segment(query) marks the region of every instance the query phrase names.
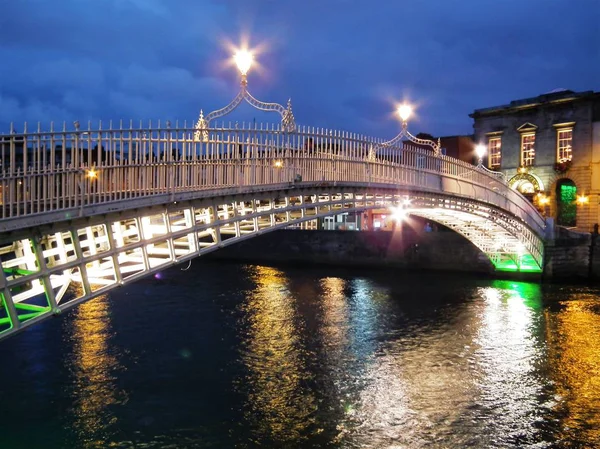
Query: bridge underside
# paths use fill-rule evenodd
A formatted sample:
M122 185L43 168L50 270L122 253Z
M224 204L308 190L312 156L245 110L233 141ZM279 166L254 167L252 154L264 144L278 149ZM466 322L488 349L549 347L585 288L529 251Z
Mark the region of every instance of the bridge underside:
M442 209L417 209L410 212L414 215L419 216L441 224L464 236L488 256L497 271L518 272L530 272L537 273L541 272L540 266L534 257L525 250L524 244L503 226L482 216L474 215L461 211Z
M266 192L252 192L168 203L44 225L3 234L0 244L0 259L3 269L0 275L0 337L8 336L36 322L117 287L239 241L292 224L340 213L403 205L410 201L407 212L442 224L462 234L486 254L498 270L541 272L544 244L522 221L485 203L427 192L400 191L396 188L382 187L298 186Z

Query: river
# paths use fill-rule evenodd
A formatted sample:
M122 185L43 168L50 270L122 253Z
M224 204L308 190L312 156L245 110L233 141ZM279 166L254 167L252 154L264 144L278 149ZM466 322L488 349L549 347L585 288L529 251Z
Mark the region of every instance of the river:
M48 320L0 343L0 448L5 449L102 448L519 448L600 447L600 288L580 285L549 285L471 277L459 274L317 267L276 267L197 260L186 270L176 267L86 303L57 318Z

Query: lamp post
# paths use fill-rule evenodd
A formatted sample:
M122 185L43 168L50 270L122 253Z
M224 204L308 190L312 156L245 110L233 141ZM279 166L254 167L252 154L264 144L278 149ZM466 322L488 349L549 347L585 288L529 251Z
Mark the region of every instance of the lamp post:
M401 142L403 138L406 138L413 143L431 147L435 156L439 156L441 153L441 142L439 138L436 144L433 140L421 139L411 134L408 130L408 120L413 112L413 108L408 104L404 103L397 108L397 112L402 122L402 127L400 133L392 139L384 142L379 145L379 147L394 146Z
M226 115L230 113L238 107L243 100L257 109L268 112L273 111L279 113L281 117L281 127L284 132L295 132L296 126L292 110L291 99L288 100L286 107L276 103L263 102L252 96L248 89L248 80L247 75L254 61L254 56L250 51L241 49L233 55L233 59L237 67L240 74L240 90L235 98L226 106L222 108L211 112L205 116L201 110L196 126L195 138L198 140L208 141L208 129L212 120Z
M482 144L478 144L475 148L475 152L477 156L478 160L477 167L480 168L483 166L483 158L485 155L487 150L486 146Z

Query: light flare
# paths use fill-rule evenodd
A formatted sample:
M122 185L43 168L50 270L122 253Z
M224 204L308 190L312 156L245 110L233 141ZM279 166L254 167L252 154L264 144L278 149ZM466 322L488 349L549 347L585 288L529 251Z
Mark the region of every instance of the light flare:
M408 215L408 214L407 210L401 207L392 207L391 209L390 207L391 215L392 219L396 221L396 222L400 222L406 219Z
M249 51L245 49L240 49L234 54L233 58L236 65L241 74L245 76L248 72L254 60L253 54Z
M397 110L400 117L403 122L406 122L411 115L412 115L413 110L411 106L407 104L403 104L399 106Z

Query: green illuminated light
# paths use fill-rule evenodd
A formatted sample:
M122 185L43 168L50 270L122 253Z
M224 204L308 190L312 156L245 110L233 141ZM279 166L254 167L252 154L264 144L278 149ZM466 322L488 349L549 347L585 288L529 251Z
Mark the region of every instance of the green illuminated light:
M5 274L10 275L17 275L24 276L37 273L36 272L36 271L29 270L13 267L15 268L4 268L3 270Z
M518 272L541 273L543 271L538 265L531 255L526 254L524 255L515 257L515 259L507 260L502 260L498 262L494 263L495 268L497 271L512 272Z

